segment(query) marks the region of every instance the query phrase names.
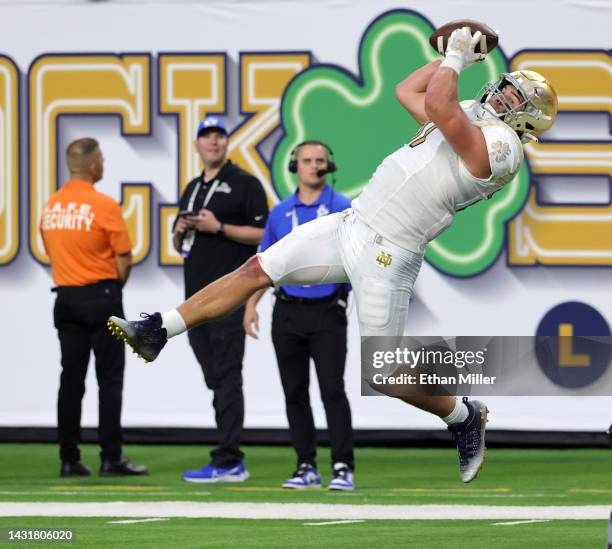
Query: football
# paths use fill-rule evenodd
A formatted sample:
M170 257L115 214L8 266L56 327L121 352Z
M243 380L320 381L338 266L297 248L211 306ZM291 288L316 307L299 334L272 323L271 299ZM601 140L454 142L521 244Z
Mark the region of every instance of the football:
M456 29L468 26L473 34L479 30L482 34L481 44L476 45L475 50L476 53L486 53L490 52L497 46L499 38L498 33L485 24L474 20L464 19L466 20L458 20L450 22L437 29L430 37L429 42L434 49L444 56L450 34Z

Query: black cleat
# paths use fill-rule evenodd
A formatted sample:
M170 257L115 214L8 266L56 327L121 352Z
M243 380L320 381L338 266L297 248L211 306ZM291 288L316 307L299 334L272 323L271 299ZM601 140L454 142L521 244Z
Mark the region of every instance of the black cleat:
M460 475L463 482L470 482L476 477L483 464L485 453L485 432L487 420L488 410L485 404L479 401L468 402L467 396L462 401L467 405L469 412L468 418L464 422L449 426L448 428L452 435L458 450L460 469Z
M150 474L146 466L132 464L127 457L122 456L118 461L110 461L106 460L101 463L99 474L101 476L134 476L138 475L142 476Z
M107 322L108 329L117 338L128 344L132 348L134 353L147 362L153 362L167 342L167 334L166 329L162 327L162 319L160 313L157 312L151 315L145 313L141 313L141 317L145 320L135 321L129 321L112 315Z
M80 461L74 462L62 462L60 472L60 477L86 476L90 476L92 473L90 469Z

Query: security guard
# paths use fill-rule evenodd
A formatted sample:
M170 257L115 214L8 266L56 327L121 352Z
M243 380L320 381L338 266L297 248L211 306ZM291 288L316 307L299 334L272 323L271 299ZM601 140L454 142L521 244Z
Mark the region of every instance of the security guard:
M272 336L285 397L288 420L293 443L297 456L297 470L282 486L297 489L321 487L321 478L316 465L316 432L309 397L309 381L310 359L314 360L322 399L326 414L332 454L332 479L328 487L333 490L352 490L354 464L351 415L343 379L345 367L347 322L346 303L349 288L348 284L328 284L316 286L284 286L277 290L272 325ZM298 176L298 187L296 193L279 203L271 212L261 245L263 251L288 234L299 225L330 213L342 211L350 207L350 201L326 185L325 174L337 171L329 147L320 141L310 140L300 144L292 151L289 170ZM248 334L256 338L254 328L258 329L257 303L263 294L262 290L252 296L246 306L244 324Z
M268 213L267 199L261 183L254 177L227 159L229 139L224 123L214 116L208 116L198 125L195 146L204 166L203 172L188 184L180 200L180 211L174 226L173 238L174 246L184 257L185 294L188 299L201 288L237 268L255 253L262 236ZM184 480L199 483L244 481L250 476L243 463L244 453L239 449L244 416L244 402L242 388L242 364L244 352L245 335L242 323L244 308L240 308L224 319L195 328L188 333L189 341L203 372L206 384L214 393L213 403L220 443L211 453L211 462L202 468L186 471L183 476ZM182 318L169 319L180 325Z
M57 294L54 310L54 321L60 341L62 369L58 399L58 432L62 465L60 476L88 476L92 472L81 461L79 448L81 407L90 352L94 351L96 372L99 388L99 442L101 446L100 476L133 475L149 474L146 467L134 465L122 454L122 435L120 421L125 358L124 345L111 336L105 326L109 315L122 313L122 287L127 281L132 263L131 244L119 205L111 198L96 191L94 186L103 176L103 157L97 141L91 138L82 138L71 143L65 152L71 180L51 197L44 210L40 224L41 235L50 261Z

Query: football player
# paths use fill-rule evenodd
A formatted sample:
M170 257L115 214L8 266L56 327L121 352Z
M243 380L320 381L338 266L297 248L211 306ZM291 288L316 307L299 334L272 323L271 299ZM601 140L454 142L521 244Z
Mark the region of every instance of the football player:
M269 286L351 282L353 287L362 336L396 336L404 334L409 303L422 260L425 245L450 225L456 212L490 196L510 182L519 170L523 157L522 144L535 139L552 125L557 112L556 94L547 79L532 71L504 72L496 83L487 85L474 101L458 102L457 87L460 72L485 56L474 51L482 36L465 27L453 32L449 38L445 58L422 67L397 85L396 94L400 102L423 127L411 141L384 159L350 209L302 225L264 252L256 255L235 271L205 287L180 306L163 314L156 313L138 321L129 321L115 317L109 318L109 328L147 361L154 360L168 339L190 328L226 315L240 306L258 289ZM447 396L409 396L401 399L443 419L453 434L459 452L460 476L465 483L474 479L483 462L487 407L481 402Z

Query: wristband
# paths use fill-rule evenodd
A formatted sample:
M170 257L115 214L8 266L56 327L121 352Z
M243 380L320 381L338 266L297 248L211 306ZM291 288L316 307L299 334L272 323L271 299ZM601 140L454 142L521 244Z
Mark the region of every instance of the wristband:
M220 236L224 236L225 234L225 227L223 222L221 222L220 226L216 234Z

